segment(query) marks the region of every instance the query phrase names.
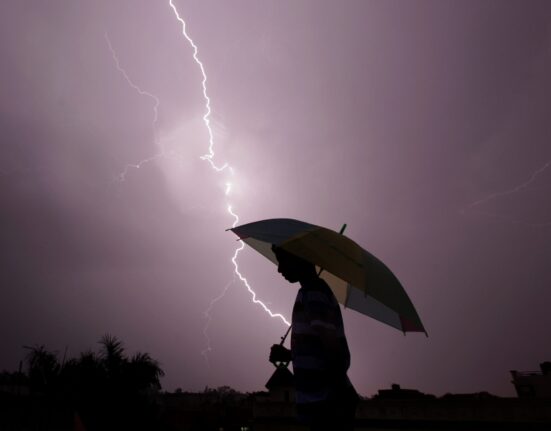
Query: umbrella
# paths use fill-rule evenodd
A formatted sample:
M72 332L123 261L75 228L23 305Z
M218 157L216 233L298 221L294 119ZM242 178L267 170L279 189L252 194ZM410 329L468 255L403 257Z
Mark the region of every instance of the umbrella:
M277 218L264 220L237 226L230 229L245 243L277 265L277 260L271 245L279 247L314 264L322 272L320 276L328 283L338 301L346 308L350 308L404 332L423 332L427 333L411 301L398 279L384 263L346 236L329 229L294 219Z

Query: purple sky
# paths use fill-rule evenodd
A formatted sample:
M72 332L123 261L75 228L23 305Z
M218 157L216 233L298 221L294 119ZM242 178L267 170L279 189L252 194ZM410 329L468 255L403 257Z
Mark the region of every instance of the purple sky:
M551 357L548 329L551 325L551 166L546 165L551 159L551 4L547 1L270 1L196 2L175 0L207 72L217 163L230 162L235 174L214 172L200 157L208 151L200 70L167 1L17 1L0 5L0 287L0 369L16 369L25 352L21 345L43 344L68 356L96 346L98 338L107 331L123 339L129 351L148 351L163 364L165 389L199 390L209 386L230 385L243 391L261 390L274 368L267 360L270 345L277 342L287 327L252 303L245 287L236 281L211 309L209 366L200 352L206 347L204 312L233 277L232 254L239 243L225 230L234 221L225 208L230 202L243 223L271 217L291 217L337 229L348 222L347 234L386 263L402 281L431 336L401 333L352 311L343 311L352 358L350 377L360 393L367 395L395 383L433 393L486 391L513 396L508 369L530 370ZM247 249L239 257L239 266L263 302L289 318L297 287L288 285L266 259ZM104 36L106 31L123 67L134 83L160 99L157 124L153 125L153 99L134 90L118 71ZM126 166L159 154L158 141L166 153L119 178ZM230 197L224 195L226 181L234 182Z

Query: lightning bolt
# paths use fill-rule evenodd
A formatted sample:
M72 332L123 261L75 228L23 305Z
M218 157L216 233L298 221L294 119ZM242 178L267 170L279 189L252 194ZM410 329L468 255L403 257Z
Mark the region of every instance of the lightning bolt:
M185 21L181 17L177 9L173 3L173 0L169 0L169 4L173 11L177 19L182 24L182 34L191 46L193 50L193 58L200 69L202 77L202 93L205 100L205 106L206 110L203 116L203 120L207 129L209 137L209 142L208 153L202 156L201 159L208 161L212 168L217 171L220 172L228 168L228 164L224 163L222 166L218 166L214 163L213 159L215 155L214 150L214 136L211 126L210 128L211 105L211 101L207 93L207 77L203 63L200 60L198 56L198 48L192 39L187 33Z
M120 63L118 56L111 42L107 32L103 35L110 51L117 70L119 71L126 81L129 86L142 96L150 98L153 102L153 124L152 124L154 136L154 141L157 146L160 146L156 134L158 118L158 112L160 101L158 97L151 93L144 90L134 83ZM142 160L136 163L127 163L124 167L123 171L116 176L120 181L125 181L129 170L132 169L140 169L143 165L154 161L166 155L163 148L161 146L161 151L158 153L148 158Z
M218 166L214 160L215 155L214 148L214 134L211 125L211 102L207 90L207 77L204 66L198 56L198 48L187 32L185 22L181 17L172 0L169 0L169 4L182 27L182 34L191 46L193 50L193 59L199 67L202 77L202 92L205 103L205 113L202 118L208 133L208 152L199 159L207 161L213 170L219 173L227 170L232 176L235 174L234 169L227 163ZM239 270L238 259L239 254L246 246L241 240L240 245L235 251L231 259L234 269L234 278L223 289L219 295L212 300L203 314L207 320L203 332L207 346L201 353L204 357L208 366L208 353L212 351L211 340L208 334L208 330L212 322L212 312L214 305L224 297L230 287L235 281L236 277L242 282L251 296L252 303L258 305L272 318L280 318L286 325L290 326L290 322L280 313L274 313L259 299L248 281ZM157 132L158 112L160 104L159 98L153 94L139 87L130 77L126 71L121 65L119 59L107 33L103 34L110 51L116 68L124 78L128 85L139 94L149 98L153 101L153 128L156 145L162 148L159 153L135 163L127 163L118 177L119 181L124 181L130 169L138 169L147 164L167 155L157 139ZM233 219L232 227L238 226L239 216L233 211L232 206L228 202L226 211ZM225 195L227 201L233 188L233 183L228 180L225 184Z
M521 220L477 209L477 207L481 206L486 203L504 196L506 196L517 193L527 188L544 172L551 166L551 159L542 166L534 171L530 177L525 181L510 189L499 192L493 193L483 198L469 204L460 212L463 214L468 210L476 211L483 215L508 221L515 224L519 224L531 227L544 227L551 226L551 221L539 223L531 223Z
M227 169L234 176L234 169L227 163L218 166L214 161L215 154L214 149L214 135L210 125L211 109L211 100L208 95L207 88L207 77L204 66L199 58L197 46L187 32L187 28L186 23L180 15L172 0L169 0L169 5L174 13L182 28L182 34L193 50L193 58L200 70L202 78L202 93L205 103L205 113L203 116L203 121L208 132L209 141L208 153L202 156L201 159L207 161L213 170L219 173ZM231 259L234 269L234 273L246 288L250 295L253 303L261 306L264 311L272 318L280 318L286 325L290 325L287 319L281 314L272 312L263 302L258 299L256 294L245 277L241 274L237 260L240 252L244 249L245 244L240 240L240 245L235 251ZM208 328L211 322L212 318L210 313L214 304L224 297L231 283L223 289L222 293L212 300L205 314L208 320L203 332L207 341L207 347L202 353L204 357L208 360L207 353L213 349L210 346L210 339L208 336ZM235 227L239 222L239 217L234 211L231 204L227 203L227 212L233 219L232 227ZM232 182L226 182L225 186L225 195L227 200L232 190Z

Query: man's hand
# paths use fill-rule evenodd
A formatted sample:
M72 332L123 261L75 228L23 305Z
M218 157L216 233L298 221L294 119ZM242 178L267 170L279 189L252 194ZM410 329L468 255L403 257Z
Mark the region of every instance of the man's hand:
M291 354L290 350L278 344L274 344L271 348L269 359L270 363L276 364L276 362L283 362L287 363L291 361Z

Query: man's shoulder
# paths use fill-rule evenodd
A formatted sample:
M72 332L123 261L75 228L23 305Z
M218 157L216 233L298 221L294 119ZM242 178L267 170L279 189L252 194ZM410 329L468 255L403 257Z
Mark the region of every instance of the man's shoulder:
M332 305L336 304L336 299L332 291L326 282L320 278L316 278L318 279L311 280L303 285L299 291L299 296L301 300L306 301L314 301L329 304L327 305Z

